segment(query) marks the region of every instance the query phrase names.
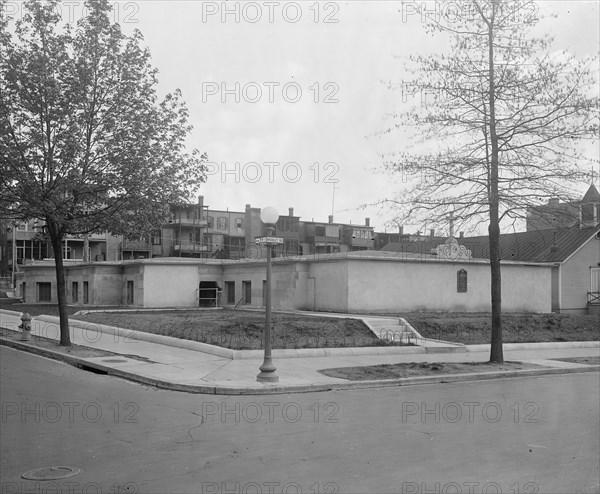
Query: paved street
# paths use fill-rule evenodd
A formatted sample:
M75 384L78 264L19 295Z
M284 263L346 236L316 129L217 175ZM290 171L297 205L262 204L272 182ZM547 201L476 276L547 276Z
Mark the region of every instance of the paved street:
M599 373L587 373L466 383L270 396L210 396L158 390L104 375L99 375L1 346L1 492L129 492L152 493L204 492L208 493L241 492L337 493L354 492L501 492L505 493L598 492L600 488ZM63 464L83 469L74 477L53 482L21 479L21 474L34 468Z

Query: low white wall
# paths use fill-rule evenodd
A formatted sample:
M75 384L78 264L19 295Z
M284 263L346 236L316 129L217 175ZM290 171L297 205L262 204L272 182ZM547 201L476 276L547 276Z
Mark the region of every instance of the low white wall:
M489 264L462 262L450 263L437 261L425 262L382 260L350 260L348 266L348 308L349 312L380 311L417 311L422 310L480 312L491 311L491 277ZM502 265L502 307L504 311L551 312L551 266L539 266L510 265ZM457 292L457 272L462 269L467 271L467 292Z
M161 264L153 265L148 264L143 266L143 306L148 308L157 307L198 307L198 294L199 280L198 271L195 266L183 265L165 265Z
M323 311L348 312L350 286L348 265L348 261L344 259L330 261L313 261L309 262L308 279L313 280L310 289L310 293L307 299L307 309Z
M374 257L367 259L342 257L337 259L284 261L274 262L272 271L273 309L301 309L342 312L387 312L424 310L482 312L490 311L490 265L482 262L444 262ZM235 281L235 302L242 296L242 281L252 281L252 299L249 306L263 307L263 281L266 277L265 263L202 263L195 260L180 261L122 263L104 268L88 266L72 270L67 274L67 287L89 272L95 293L102 296L97 299L90 296L90 305L100 301L118 304L119 297L110 298L121 292L120 304L127 305L127 281L134 281L134 295L133 306L153 308L166 307L198 307L198 285L202 281L216 281L224 289L224 281ZM551 265L529 265L503 263L502 268L502 307L505 312L550 312L552 300ZM45 266L26 270L18 279L27 282L27 301L36 302L36 282L52 282L54 303L55 283L53 267ZM457 292L457 273L461 268L467 271L467 293ZM219 305L226 304L223 298Z

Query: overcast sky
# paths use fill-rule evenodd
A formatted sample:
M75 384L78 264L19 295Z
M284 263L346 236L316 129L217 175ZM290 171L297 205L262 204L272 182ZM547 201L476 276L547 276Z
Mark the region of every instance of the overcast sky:
M388 90L387 81L399 82L404 78L402 59L412 54L437 52L446 46L442 39L426 34L421 16L411 14L415 3L394 1L306 2L222 2L141 0L116 2L114 16L128 32L134 28L141 30L152 53L153 64L159 69L160 90L165 93L180 87L189 108L194 130L189 145L208 153L212 172L201 192L212 209L243 210L246 203L256 207L274 206L284 215L291 206L303 220L325 220L333 212L336 221L362 223L367 216L378 231L383 231L393 215L376 207L358 211L357 207L392 195L398 187L385 175L372 171L382 165L381 153L403 149L399 135L377 136L390 124L385 115L399 109L400 93ZM555 11L559 17L548 24L556 38L555 49L566 48L581 57L599 52L599 16L598 1L549 1L536 4L540 12ZM69 1L71 16L80 15L82 2ZM426 2L428 9L444 9L443 2Z

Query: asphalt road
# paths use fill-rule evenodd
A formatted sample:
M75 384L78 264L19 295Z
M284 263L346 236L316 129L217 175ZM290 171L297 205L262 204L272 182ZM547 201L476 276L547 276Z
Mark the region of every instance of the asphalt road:
M467 383L268 396L224 397L158 390L105 375L100 375L0 346L1 389L0 484L2 493L44 492L133 493L295 493L330 494L351 492L452 493L567 493L600 491L600 426L599 407L600 373L588 373ZM61 481L23 480L20 475L32 469L60 465L78 467L83 472Z

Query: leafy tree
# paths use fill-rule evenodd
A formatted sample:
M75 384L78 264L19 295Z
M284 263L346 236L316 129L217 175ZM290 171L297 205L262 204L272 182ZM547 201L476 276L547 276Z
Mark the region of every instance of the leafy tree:
M157 94L157 70L151 66L150 54L139 31L128 37L121 31L120 26L109 21L110 6L107 0L90 0L86 2L86 16L74 27L62 23L56 1L28 0L24 6L24 14L11 31L8 18L0 18L0 215L19 219L43 218L54 250L61 332L60 345L70 345L68 322L62 243L66 235L107 231L135 238L155 228L168 216L168 203L185 202L205 178L205 156L197 151L186 152L185 141L192 129L186 107L178 90L159 101ZM6 12L4 0L0 0L0 12Z
M527 207L551 197L569 200L573 198L575 184L582 179L585 158L581 143L598 137L597 59L577 60L566 52L551 52L552 39L547 36L536 37L531 33L538 24L536 3L525 0L471 0L452 3L452 8L438 17L430 15L427 27L435 36L448 36L450 53L433 56L413 56L407 66L416 79L402 83L403 96L419 97L421 105L407 112L393 115L397 123L387 131L401 129L414 145L403 152L395 153L385 164L385 169L394 176L400 174L408 186L394 198L382 200L397 211L397 222L448 223L450 218L467 225L488 222L491 280L492 331L490 361L503 363L501 304L501 262L499 246L501 224L525 217Z

